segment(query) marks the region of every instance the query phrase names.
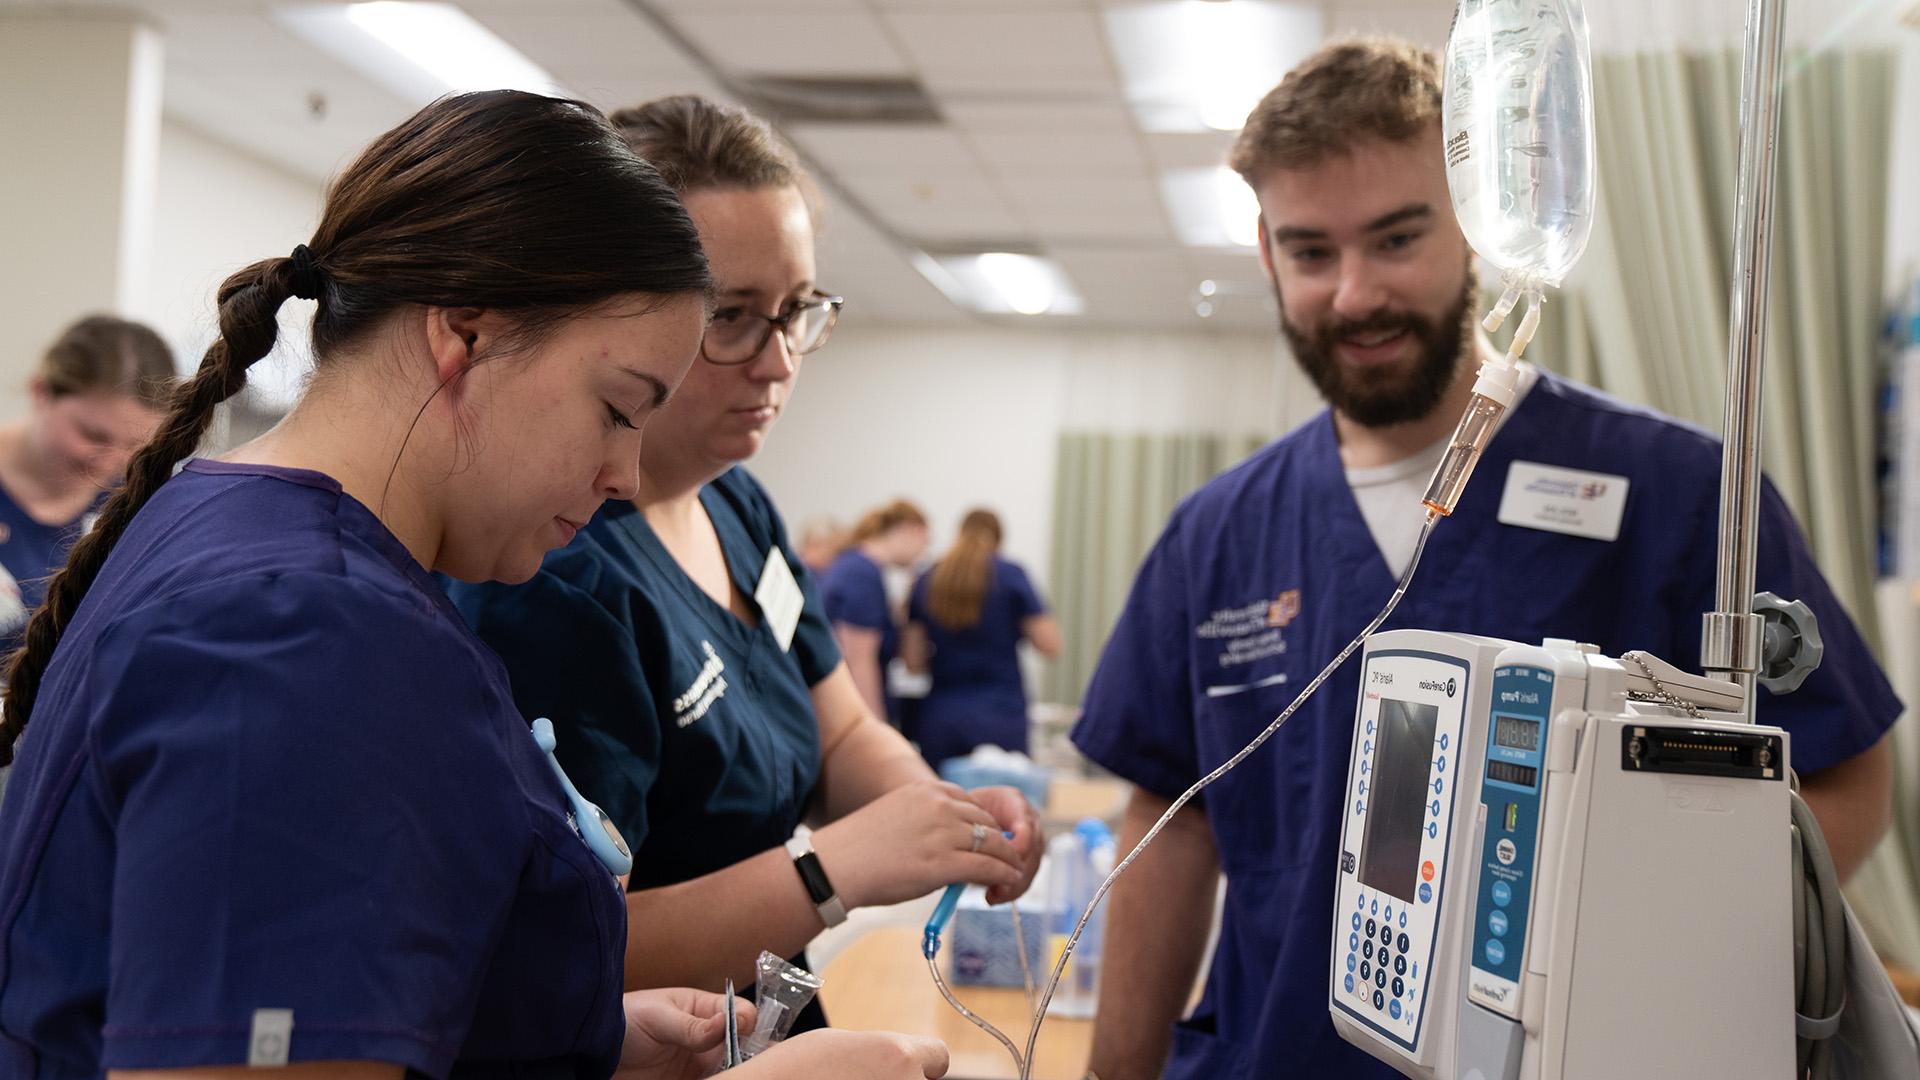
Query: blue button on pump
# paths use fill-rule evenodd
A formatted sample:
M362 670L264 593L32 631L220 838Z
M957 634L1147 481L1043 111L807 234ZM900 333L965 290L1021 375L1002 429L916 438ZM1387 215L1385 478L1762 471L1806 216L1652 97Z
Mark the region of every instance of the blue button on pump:
M1433 782L1434 790L1436 794L1441 794L1444 790L1444 779L1437 776Z
M1495 937L1504 937L1509 927L1509 920L1506 912L1497 909L1489 913L1488 920L1489 929Z
M1444 773L1446 765L1446 757L1443 755L1437 760L1436 765L1437 771Z
M1355 933L1350 934L1349 942L1350 950L1357 949L1359 948L1359 935Z
M1357 963L1356 956L1350 952L1346 959L1347 970L1351 972L1356 969Z
M1361 916L1357 912L1352 915L1352 925L1353 929L1358 930L1361 925Z
M1396 999L1389 1002L1389 1015L1396 1020L1400 1018L1402 1014L1402 1009L1399 1000Z
M1344 980L1344 987L1346 991L1351 994L1354 990L1355 986L1355 978L1351 975L1347 975Z
M1377 898L1373 900L1370 909L1370 914L1377 916L1379 911L1379 902Z
M1443 751L1449 749L1449 735L1443 733L1439 739L1439 746Z
M1408 919L1407 912L1403 910L1400 914L1398 921L1401 928L1406 928Z
M1487 941L1484 950L1487 961L1495 966L1503 963L1505 956L1505 950L1504 943L1496 938Z
M1512 894L1510 885L1504 881L1495 881L1491 889L1491 898L1496 906L1505 907L1510 903Z
M1419 887L1418 895L1421 903L1430 903L1433 895L1432 886L1428 883L1422 883Z

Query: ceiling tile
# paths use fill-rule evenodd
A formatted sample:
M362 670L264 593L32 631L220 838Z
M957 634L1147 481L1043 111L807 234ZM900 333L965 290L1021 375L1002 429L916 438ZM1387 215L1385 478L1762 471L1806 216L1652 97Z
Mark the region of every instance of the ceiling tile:
M691 75L663 80L655 80L628 78L576 79L566 83L570 92L607 113L665 97L683 94L695 94L717 102L734 104L721 89L703 76Z
M1326 41L1343 37L1382 34L1404 39L1435 49L1445 47L1455 6L1443 3L1423 4L1392 0L1344 0L1325 5Z
M874 15L860 11L733 13L703 11L670 16L675 24L719 65L733 73L802 76L895 76L912 74L912 69Z
M1090 11L1031 11L1023 9L1017 12L889 11L882 15L919 69L928 85L941 93L1105 92L1118 100L1119 90L1098 17Z
M1101 134L1113 136L1132 136L1136 129L1126 105L1118 102L1082 102L1033 99L1016 102L964 101L942 103L943 113L956 127L971 133L1024 134Z
M1149 160L1156 169L1163 170L1216 166L1224 164L1237 136L1234 132L1210 132L1206 133L1151 133L1143 136Z
M848 186L864 203L903 236L918 240L970 244L976 241L1002 243L1022 243L1029 236L1020 219L991 186L949 181L937 183L882 177L844 178Z
M945 126L923 125L795 124L787 126L786 133L802 150L836 173L917 176L959 171L980 175L980 165L974 153L956 133Z
M562 12L476 13L479 20L570 88L582 81L635 76L642 73L657 77L691 76L698 70L668 41L659 35L644 19L630 12L581 14Z
M1046 134L994 134L974 133L968 139L988 166L1007 177L1054 176L1135 178L1144 183L1149 172L1137 139L1129 135L1070 133Z
M790 14L798 12L856 12L868 10L864 0L649 0L649 6L661 11L675 14L712 13L764 14Z

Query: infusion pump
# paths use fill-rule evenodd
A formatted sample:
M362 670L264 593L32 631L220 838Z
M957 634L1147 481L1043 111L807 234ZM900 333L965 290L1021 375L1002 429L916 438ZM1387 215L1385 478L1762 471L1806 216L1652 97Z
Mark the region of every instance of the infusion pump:
M1341 1035L1408 1076L1473 1080L1588 1080L1789 1076L1795 1066L1787 733L1740 721L1741 693L1733 684L1684 673L1650 656L1609 659L1591 647L1553 639L1538 647L1468 635L1397 629L1373 635L1366 646L1350 761L1332 940L1328 1007Z

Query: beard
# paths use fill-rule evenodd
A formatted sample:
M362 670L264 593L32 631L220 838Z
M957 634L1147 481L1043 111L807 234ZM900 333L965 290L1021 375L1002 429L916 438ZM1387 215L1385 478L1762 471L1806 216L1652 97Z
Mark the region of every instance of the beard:
M1409 312L1380 311L1355 321L1333 317L1310 333L1294 324L1287 316L1283 298L1278 296L1281 328L1299 366L1331 407L1364 427L1381 427L1423 419L1440 403L1455 377L1458 361L1472 337L1472 307L1478 291L1470 266L1455 303L1437 320ZM1339 341L1348 336L1404 332L1413 338L1418 350L1411 360L1356 369L1343 365L1337 354Z

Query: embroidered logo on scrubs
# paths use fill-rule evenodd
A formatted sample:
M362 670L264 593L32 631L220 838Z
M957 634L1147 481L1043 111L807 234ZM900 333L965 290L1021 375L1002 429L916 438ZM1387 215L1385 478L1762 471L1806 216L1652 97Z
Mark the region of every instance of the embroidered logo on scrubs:
M1272 627L1287 627L1300 612L1300 589L1291 589L1281 592L1275 600L1268 605L1267 616L1267 626Z
M725 666L710 642L704 640L700 643L707 659L692 684L672 701L672 705L676 727L684 728L703 718L717 700L723 696L728 687L724 674Z
M1264 599L1241 606L1216 610L1194 630L1195 636L1203 640L1222 640L1225 647L1216 658L1221 668L1230 668L1285 653L1288 648L1281 629L1286 623L1274 621L1277 615L1285 615L1287 623L1298 614L1297 590L1290 590L1272 602ZM1289 593L1295 594L1289 605Z

